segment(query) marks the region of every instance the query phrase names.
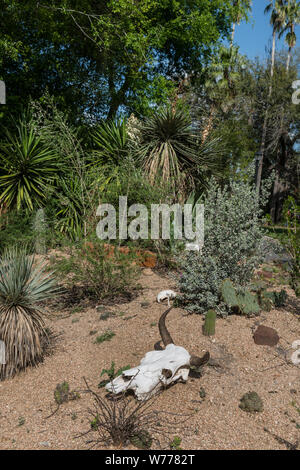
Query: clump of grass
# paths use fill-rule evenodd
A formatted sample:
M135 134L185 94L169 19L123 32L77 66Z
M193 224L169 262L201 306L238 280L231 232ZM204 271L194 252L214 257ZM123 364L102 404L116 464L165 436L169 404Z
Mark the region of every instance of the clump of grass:
M59 405L66 402L77 399L80 397L78 393L79 392L70 391L69 383L65 381L60 384L57 384L57 385L54 391L54 396L55 402Z
M106 332L101 335L96 337L95 343L100 344L104 342L105 341L110 341L115 335L114 331L108 330Z
M48 416L47 415L47 419L51 417L57 412L59 408L62 404L70 401L75 400L80 398L80 394L79 393L75 391L71 391L70 389L69 382L65 381L61 383L56 385L56 387L54 391L54 399L57 405L56 409Z

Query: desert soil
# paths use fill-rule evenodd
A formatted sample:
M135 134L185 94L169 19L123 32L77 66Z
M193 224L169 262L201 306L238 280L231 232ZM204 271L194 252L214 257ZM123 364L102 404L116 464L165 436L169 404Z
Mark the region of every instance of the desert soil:
M300 306L292 291L287 289L289 296L288 305L283 309L266 312L255 318L231 316L226 319L217 319L215 336L211 338L202 335L203 318L197 315L186 316L184 311L178 308L171 311L167 319L167 325L175 342L195 354L201 355L208 350L213 360L213 364L206 366L201 377L189 377L187 384L178 383L162 392L152 405L155 410L173 411L190 415L187 425L172 428L170 437L180 436L182 449L277 449L300 448L300 368L291 363L291 343L300 337ZM48 323L60 337L54 353L46 358L38 367L28 369L12 379L0 383L0 449L87 449L90 445L88 436L76 437L90 427L90 419L87 410L91 404L90 397L82 392L79 399L62 404L54 415L47 418L56 408L53 393L57 384L67 380L72 390L81 390L85 388L83 378L85 377L92 388L104 396L104 388L98 389L101 371L114 361L117 367L137 365L146 352L152 350L159 337L157 323L166 306L156 302L156 294L163 289L174 288L169 278L151 270L144 270L140 280L143 290L132 302L105 307L104 311L115 313L104 321L99 318L103 312L96 308L74 309L66 313L57 312ZM280 337L278 345L274 347L256 345L253 340L253 332L259 323L276 329ZM247 413L239 408L240 397L248 391L256 391L263 401L263 411L259 413ZM116 334L113 338L100 344L95 344L95 338L109 329ZM205 398L199 395L202 388L205 392Z

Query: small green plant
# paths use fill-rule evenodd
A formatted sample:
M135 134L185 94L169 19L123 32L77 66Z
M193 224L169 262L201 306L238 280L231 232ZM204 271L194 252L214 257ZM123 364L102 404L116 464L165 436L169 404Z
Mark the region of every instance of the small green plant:
M119 376L125 371L131 368L131 366L129 365L119 368L116 372L115 369L115 364L113 361L109 369L102 369L100 376L101 378L104 374L108 375L109 379L110 380L102 380L98 385L99 388L106 387L104 386L115 378Z
M26 420L25 419L23 416L20 416L18 419L18 426L22 426L24 425Z
M96 337L95 343L100 344L104 342L105 341L110 341L115 335L114 331L108 330L106 332L101 335Z
M203 334L206 336L212 336L216 333L215 332L216 312L213 310L208 310L208 311L205 316L205 321L203 327Z
M150 449L152 445L153 440L151 436L148 431L142 430L137 434L133 434L130 438L130 440L131 444L140 449Z
M251 413L256 412L262 412L263 410L263 403L261 399L257 393L255 392L248 392L242 396L239 407L244 411Z
M71 391L68 382L65 381L60 384L57 384L57 385L54 391L54 398L57 405L61 405L63 403L80 398L80 396L77 392Z
M180 446L182 441L182 440L179 436L175 436L171 442L170 443L170 449L173 450L182 450Z

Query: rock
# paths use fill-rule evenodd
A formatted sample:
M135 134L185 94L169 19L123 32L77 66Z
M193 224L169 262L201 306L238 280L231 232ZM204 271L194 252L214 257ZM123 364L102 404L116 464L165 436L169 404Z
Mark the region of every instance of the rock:
M263 345L274 346L278 343L279 339L278 333L275 329L261 325L260 325L255 332L253 336L255 344L259 345Z
M147 268L143 270L143 274L149 276L153 275L153 271L149 268Z
M141 258L142 258L141 262L142 266L146 267L147 268L153 268L156 266L157 260L157 255L154 253L150 251L142 251L141 254Z
M50 447L51 446L49 442L48 441L45 441L38 443L42 446L46 447Z
M262 262L277 262L282 264L286 263L291 264L292 260L291 256L288 253L280 242L272 237L264 236L261 240L258 247L257 254L261 258Z
M239 406L242 410L250 413L257 412L262 412L263 410L263 403L261 399L257 393L255 392L248 392L242 396Z

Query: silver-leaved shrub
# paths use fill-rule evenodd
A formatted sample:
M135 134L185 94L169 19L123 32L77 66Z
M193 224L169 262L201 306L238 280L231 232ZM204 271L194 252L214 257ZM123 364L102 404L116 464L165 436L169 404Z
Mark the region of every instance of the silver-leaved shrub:
M262 236L261 224L262 208L268 197L271 181L266 182L259 199L255 188L252 184L242 181L231 181L228 186L222 187L212 180L205 197L196 203L204 203L205 209L204 215L205 225L204 246L201 253L195 252L188 252L183 263L179 286L181 294L178 300L190 313L205 313L211 308L216 309L218 313L224 315L228 313L226 305L220 299L220 287L223 280L229 277L236 286L245 286L252 278L254 269L260 263L257 254L257 248Z

